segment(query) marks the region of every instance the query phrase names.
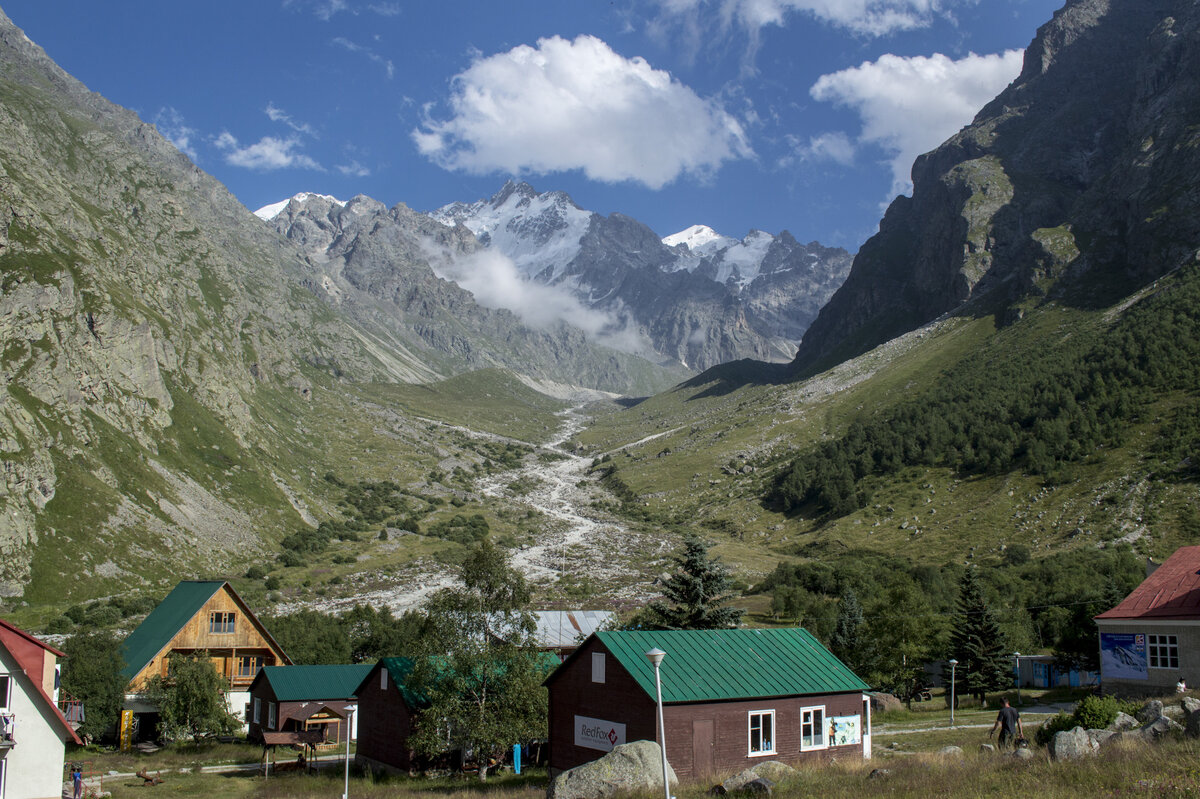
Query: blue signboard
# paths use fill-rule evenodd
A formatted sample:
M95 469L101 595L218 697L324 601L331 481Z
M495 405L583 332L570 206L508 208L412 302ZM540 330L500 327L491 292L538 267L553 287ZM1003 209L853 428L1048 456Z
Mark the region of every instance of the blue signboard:
M1148 680L1145 634L1121 633L1100 633L1100 640L1102 673L1105 679Z

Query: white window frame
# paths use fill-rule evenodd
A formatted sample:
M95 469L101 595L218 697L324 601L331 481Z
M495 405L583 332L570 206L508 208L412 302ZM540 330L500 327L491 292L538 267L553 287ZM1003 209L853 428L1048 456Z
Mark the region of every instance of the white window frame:
M268 730L275 730L277 717L276 714L276 702L268 702L268 724L267 726Z
M827 720L826 706L802 706L800 713L800 751L815 751L828 748L829 744L827 731L825 727ZM809 737L815 739L818 734L820 737L820 743L805 745L804 727L806 723L812 726L814 734ZM819 724L813 717L813 713L820 713L820 718Z
M0 693L0 711L8 711L11 698L13 680L11 674L7 672L0 672L0 680L2 680L3 689Z
M262 702L260 697L254 697L253 702L253 723L261 725L261 704Z
M601 652L593 652L591 658L592 668L591 679L592 683L605 683L605 674L606 666L605 653Z
M747 743L748 757L757 757L773 755L777 753L776 741L777 737L777 729L774 709L748 710ZM763 741L761 717L770 717L770 728L769 741L764 742L768 745L757 751L753 748L753 737L755 729L755 716L760 718L758 729L761 744Z
M1177 635L1159 634L1147 634L1147 656L1149 668L1175 670L1180 667L1178 640Z

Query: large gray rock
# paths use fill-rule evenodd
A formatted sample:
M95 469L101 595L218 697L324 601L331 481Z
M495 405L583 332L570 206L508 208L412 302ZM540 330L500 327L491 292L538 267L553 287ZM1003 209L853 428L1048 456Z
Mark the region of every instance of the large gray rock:
M1107 729L1116 732L1120 732L1135 729L1138 725L1137 719L1123 712L1119 712L1113 722L1108 725Z
M762 762L731 777L722 783L722 787L728 792L734 792L742 790L751 782L761 779L767 779L774 785L797 774L797 770L779 761L772 760Z
M1149 742L1155 742L1174 733L1184 733L1184 727L1177 722L1164 716L1163 715L1138 729L1135 733L1143 740Z
M951 757L962 757L964 753L960 746L949 745L938 750L937 754L942 756Z
M1188 737L1200 737L1200 710L1196 710L1188 715L1185 724L1185 732Z
M1164 715L1162 702L1158 700L1150 700L1143 705L1141 709L1136 712L1135 717L1141 724L1151 723Z
M624 792L662 790L662 763L659 745L655 742L643 740L616 746L612 751L597 760L579 766L559 774L551 783L547 795L549 799L598 799ZM668 778L671 785L678 785L678 780L668 762Z
M903 703L895 696L887 693L879 692L870 694L871 709L873 713L879 713L903 708Z
M1189 696L1183 696L1180 701L1180 706L1184 712L1185 716L1200 711L1200 699Z
M1118 733L1111 730L1089 729L1087 732L1089 739L1096 748L1100 748L1104 745Z
M1077 726L1071 730L1058 732L1049 743L1049 753L1052 760L1064 760L1077 759L1094 755L1100 746L1091 739L1085 728Z
M1035 759L1035 754L1029 747L1017 747L1010 755L1012 758L1025 761Z

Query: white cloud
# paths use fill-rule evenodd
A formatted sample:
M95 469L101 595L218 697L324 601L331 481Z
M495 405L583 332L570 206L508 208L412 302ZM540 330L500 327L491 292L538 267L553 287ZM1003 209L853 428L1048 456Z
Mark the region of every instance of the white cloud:
M624 320L615 315L587 307L566 288L544 284L524 278L512 260L495 249L484 249L465 255L453 255L431 242L426 242L426 249L432 267L438 276L453 281L472 294L480 305L495 309L507 309L519 317L524 324L537 329L544 329L559 323L565 323L581 330L593 340L618 350L640 354L651 354L654 349Z
M809 91L814 99L853 108L863 121L858 143L877 145L889 153L893 179L893 193L905 193L911 189L910 169L917 156L934 148L971 121L980 108L993 98L1020 73L1023 51L1010 49L1002 54L981 56L973 54L956 61L940 54L907 58L887 54L874 61L820 77Z
M225 161L232 165L262 171L293 167L318 170L322 169L318 163L308 156L296 150L300 146L298 137L283 139L268 136L261 139L256 143L243 147L233 135L225 130L214 141L214 145L225 153Z
M196 131L185 123L183 116L174 107L163 107L152 121L160 133L166 138L181 152L189 157L193 162L197 161L197 153L192 143Z
M736 24L753 35L765 26L783 26L790 13L805 14L825 23L846 29L860 35L877 36L927 26L939 14L956 4L962 4L974 0L659 0L664 15L691 21L707 11L715 12L724 28Z
M269 102L264 111L270 120L276 122L281 122L297 132L316 137L314 130L306 123L298 123L288 113Z
M332 42L339 47L344 47L352 53L356 53L365 56L383 68L390 81L396 74L396 67L389 58L385 58L370 48L364 45L354 43L344 36L336 36Z
M342 175L353 177L366 177L371 174L370 169L361 164L356 160L352 160L350 164L344 165L338 165L335 167Z
M725 161L753 155L741 125L713 100L706 100L662 70L653 69L643 58L624 59L597 37L581 35L572 42L559 37L539 40L536 48L525 45L488 57L477 57L469 68L454 78L449 105L453 115L443 122L430 117L411 135L420 152L444 168L482 174L498 171L513 174L581 170L591 179L606 182L636 181L656 190L685 173L706 177Z
M831 161L843 165L850 165L853 161L856 149L854 144L844 132L827 132L811 138L806 144L797 144L797 150L804 158L817 161Z

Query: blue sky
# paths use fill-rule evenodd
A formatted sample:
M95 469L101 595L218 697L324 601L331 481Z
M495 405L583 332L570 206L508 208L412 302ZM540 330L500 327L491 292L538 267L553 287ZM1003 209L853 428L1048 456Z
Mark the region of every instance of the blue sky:
M573 0L435 3L388 0L209 0L205 3L59 0L0 0L6 14L66 70L108 99L139 112L252 210L304 190L348 198L359 193L422 210L491 196L509 176L525 179L540 190L565 189L584 209L633 215L663 236L698 223L739 238L754 228L853 249L875 231L883 208L905 185L912 159L959 129L1020 70L1020 52L1063 0Z

